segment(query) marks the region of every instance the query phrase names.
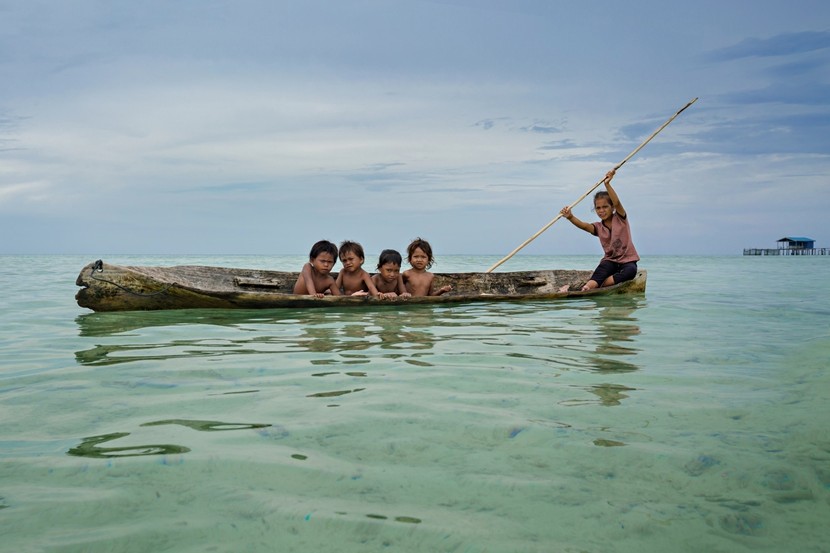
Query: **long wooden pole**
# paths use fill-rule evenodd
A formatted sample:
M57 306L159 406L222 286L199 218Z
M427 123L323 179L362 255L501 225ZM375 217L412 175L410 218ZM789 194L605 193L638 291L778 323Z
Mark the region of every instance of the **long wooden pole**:
M630 159L635 155L659 133L686 109L696 102L698 98L694 98L678 111L662 125L650 136L624 159L614 167L615 172L621 167ZM489 268L485 273L490 273L509 259L548 229L558 220L562 217L560 212L556 217L498 262ZM601 184L605 181L605 176L587 191L568 207L571 209L579 203Z

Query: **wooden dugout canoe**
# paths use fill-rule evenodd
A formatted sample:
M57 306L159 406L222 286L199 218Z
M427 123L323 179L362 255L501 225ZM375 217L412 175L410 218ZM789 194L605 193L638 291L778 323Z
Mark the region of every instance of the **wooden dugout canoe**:
M571 270L552 270L488 273L435 273L434 287L439 288L448 284L453 287L453 291L440 296L403 298L395 300L383 300L366 296L328 296L320 298L292 294L293 287L298 277L298 272L289 272L190 265L166 267L112 265L98 260L83 267L75 283L82 288L76 294L77 305L97 311L113 311L218 308L252 309L261 308L342 307L375 306L386 304L451 304L455 303L559 299L621 293L645 293L647 272L641 269L633 280L587 292L578 291L590 276L591 271ZM571 290L564 292L557 291L566 284Z

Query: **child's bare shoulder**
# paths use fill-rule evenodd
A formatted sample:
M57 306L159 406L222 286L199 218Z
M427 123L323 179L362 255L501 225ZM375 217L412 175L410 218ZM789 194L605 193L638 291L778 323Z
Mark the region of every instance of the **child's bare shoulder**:
M431 272L423 271L421 272L416 272L411 275L410 280L416 282L420 282L429 283L433 280L434 276Z

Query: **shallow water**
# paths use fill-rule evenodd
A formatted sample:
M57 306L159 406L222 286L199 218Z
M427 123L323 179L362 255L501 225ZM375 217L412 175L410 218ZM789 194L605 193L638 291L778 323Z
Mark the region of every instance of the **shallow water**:
M387 306L370 310L192 311L96 314L74 305L75 276L91 256L5 256L0 271L0 417L0 529L5 551L531 551L828 551L825 523L830 517L830 375L830 258L652 257L640 264L650 272L645 296L580 299L554 303L480 304L465 306ZM104 259L116 264L206 264L291 270L302 265L298 257L116 257ZM594 267L596 257L527 257L516 257L499 270ZM499 258L452 256L440 259L436 270L483 270Z

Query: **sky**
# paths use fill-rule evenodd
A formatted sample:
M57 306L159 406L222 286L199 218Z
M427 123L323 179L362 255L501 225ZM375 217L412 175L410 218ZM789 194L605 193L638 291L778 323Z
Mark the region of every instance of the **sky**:
M415 236L429 240L436 254L507 254L581 197L681 107L699 98L618 171L614 181L640 255L741 255L743 248L774 248L782 236L810 236L818 247L830 247L830 2L805 0L594 1L512 0L206 0L86 1L0 0L0 254L233 254L256 255L305 254L316 240L356 240L374 254L387 247L403 251ZM521 253L559 255L602 253L597 239L560 219ZM582 220L595 221L590 195L573 209Z

